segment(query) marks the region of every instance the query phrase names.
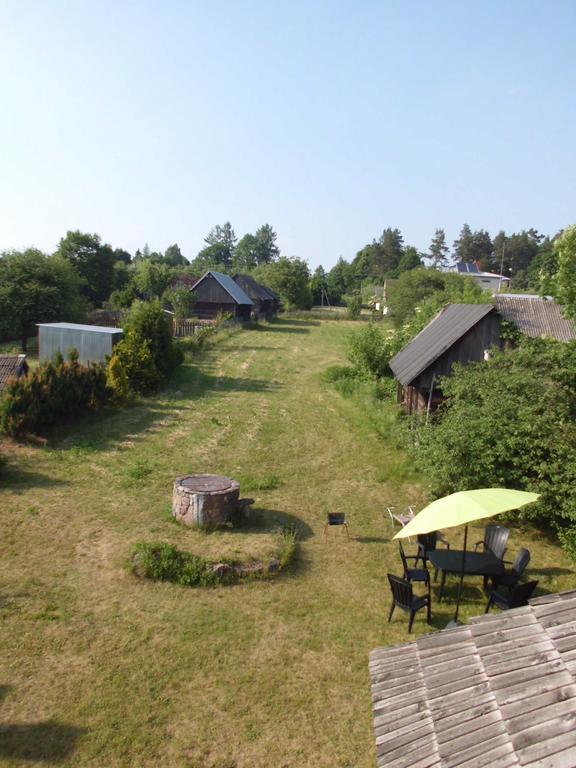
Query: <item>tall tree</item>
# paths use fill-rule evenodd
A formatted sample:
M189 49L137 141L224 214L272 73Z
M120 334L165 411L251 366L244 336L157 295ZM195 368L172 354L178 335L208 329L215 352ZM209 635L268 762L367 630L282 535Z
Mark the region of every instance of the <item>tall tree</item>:
M58 321L76 321L84 319L88 301L81 294L82 280L70 262L59 256L48 257L35 248L21 252L15 251L3 253L0 259L0 331L7 336L21 339L23 353L27 352L27 339L34 334L36 323Z
M107 244L102 244L100 237L96 234L83 233L78 231L68 231L66 237L61 238L56 254L66 259L72 264L84 281L82 291L89 300L96 304L103 302L108 298L114 287L114 264L116 260L113 249Z
M476 231L472 234L472 261L479 262L481 269L486 270L490 270L494 268L493 257L493 244L490 235L486 230L481 229Z
M174 244L169 246L166 250L164 254L164 262L168 265L173 267L184 266L188 265L188 261L183 255L178 245Z
M383 232L379 242L380 246L380 251L378 255L380 262L381 276L389 275L397 268L403 253L403 238L399 229L387 227Z
M257 245L256 251L258 264L264 264L273 261L278 258L280 252L278 246L276 245L277 235L273 228L269 224L265 224L258 228L255 234L255 238Z
M309 309L312 304L312 296L309 284L310 274L307 263L301 259L282 256L275 261L261 266L255 272L256 277L265 285L271 288L281 299L286 308L292 307L302 309Z
M235 269L244 270L251 270L259 264L259 244L257 238L251 234L246 234L239 241L235 249L233 264Z
M400 259L398 264L397 271L398 274L407 271L421 267L423 264L421 256L418 251L414 246L407 246L404 250L403 254Z
M445 269L449 264L449 249L446 243L446 238L444 229L436 229L430 245L430 252L431 266L440 270Z
M472 262L474 259L473 234L469 225L468 224L464 224L458 238L453 245L453 250L455 261L460 262Z
M328 291L330 298L333 303L337 303L341 301L342 296L347 293L354 283L354 276L352 266L340 256L337 263L330 271L327 277Z
M223 226L217 225L213 228L205 239L208 246L219 246L218 255L219 253L219 262L226 266L231 266L233 261L235 246L237 239L233 228L230 222L225 222Z
M315 270L310 281L310 287L314 304L322 304L323 303L324 294L327 293L327 276L322 266L320 265Z
M169 285L172 274L171 269L167 265L147 259L141 261L136 265L134 275L134 282L138 291L149 299L154 298L160 298L164 293Z

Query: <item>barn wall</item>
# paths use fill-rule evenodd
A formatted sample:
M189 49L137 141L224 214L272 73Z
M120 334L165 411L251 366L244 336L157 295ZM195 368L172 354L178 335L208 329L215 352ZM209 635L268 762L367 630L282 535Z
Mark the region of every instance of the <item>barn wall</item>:
M436 378L449 375L455 362L464 363L482 361L484 357L484 351L495 346L501 349L500 330L500 317L493 311L479 322L459 340L454 344L428 368L414 380L410 383L421 390L429 390L433 374Z
M209 275L194 287L193 291L197 297L197 303L210 303L223 305L233 303L231 296L213 276Z

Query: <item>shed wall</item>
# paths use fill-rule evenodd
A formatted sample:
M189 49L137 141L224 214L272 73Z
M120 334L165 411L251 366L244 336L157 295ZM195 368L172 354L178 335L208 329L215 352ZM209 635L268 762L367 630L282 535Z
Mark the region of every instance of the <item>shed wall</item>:
M484 350L494 347L501 348L500 331L500 318L496 313L492 312L480 321L454 344L432 364L415 379L410 384L420 390L428 390L432 381L432 376L438 377L450 375L452 367L456 362L463 363L482 361L484 356Z
M41 362L52 360L59 351L65 358L71 349L75 348L79 355L79 361L83 364L105 362L107 355L111 355L113 347L123 337L122 333L110 333L94 332L84 330L39 326L39 358Z

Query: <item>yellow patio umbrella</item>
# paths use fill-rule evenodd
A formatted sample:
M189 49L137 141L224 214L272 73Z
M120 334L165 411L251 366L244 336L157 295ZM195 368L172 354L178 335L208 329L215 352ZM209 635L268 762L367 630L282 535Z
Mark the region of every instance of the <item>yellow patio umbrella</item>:
M464 546L462 560L462 569L458 594L455 618L457 619L463 580L467 543L468 523L519 508L535 501L539 498L539 494L502 488L486 488L457 492L436 500L422 510L394 536L395 540L457 526L465 525Z

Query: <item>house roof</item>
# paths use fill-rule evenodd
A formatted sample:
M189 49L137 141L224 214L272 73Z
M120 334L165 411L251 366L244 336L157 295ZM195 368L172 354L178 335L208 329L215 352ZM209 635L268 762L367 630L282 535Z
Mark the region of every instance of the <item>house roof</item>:
M228 275L211 270L209 270L198 280L192 288L193 289L208 276L212 276L231 297L237 304L244 305L253 305L252 301L235 281Z
M524 335L531 337L546 337L562 341L576 340L576 328L574 324L562 315L561 308L553 299L530 295L496 294L494 298L495 306L504 319L515 324Z
M38 323L37 327L47 327L79 331L88 331L97 333L112 334L123 333L123 329L119 328L103 326L80 324L61 322L59 323Z
M270 290L266 287L256 281L252 276L238 273L233 276L233 279L252 299L256 298L262 301L271 301L275 299Z
M389 364L397 380L404 385L408 385L466 333L495 308L490 304L451 304L446 307L396 355L391 359Z
M531 600L528 606L472 619L470 624L423 636L408 644L373 650L369 661L376 742L376 761L378 768L481 768L523 766L531 768L571 768L576 762L576 590Z
M27 372L28 368L25 355L0 355L0 390L2 390L10 378L18 377Z

